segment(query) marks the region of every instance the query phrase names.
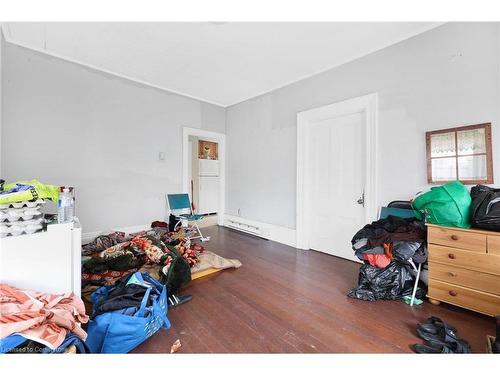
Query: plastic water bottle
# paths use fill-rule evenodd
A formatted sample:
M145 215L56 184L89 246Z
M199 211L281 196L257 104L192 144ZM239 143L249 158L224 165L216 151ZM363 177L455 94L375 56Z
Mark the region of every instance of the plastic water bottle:
M74 201L73 196L69 188L63 186L59 195L58 204L58 223L67 223L73 221L74 213Z

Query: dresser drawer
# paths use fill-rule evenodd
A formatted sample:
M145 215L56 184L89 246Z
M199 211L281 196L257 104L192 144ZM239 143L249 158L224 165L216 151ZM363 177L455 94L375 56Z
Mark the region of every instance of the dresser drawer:
M500 315L500 297L492 294L479 291L440 281L432 279L429 279L429 287L428 296L434 299L452 304L490 315Z
M487 250L488 254L500 256L500 236L492 235L488 235L487 238Z
M428 228L428 243L453 247L481 253L486 253L486 248L487 238L486 234L452 229L445 227L435 227L433 226Z
M500 256L478 253L454 248L431 244L429 244L429 262L434 262L449 265L453 267L460 267L472 270L500 275Z
M429 278L453 284L455 284L490 293L500 295L500 275L495 275L453 266L431 262L429 262Z

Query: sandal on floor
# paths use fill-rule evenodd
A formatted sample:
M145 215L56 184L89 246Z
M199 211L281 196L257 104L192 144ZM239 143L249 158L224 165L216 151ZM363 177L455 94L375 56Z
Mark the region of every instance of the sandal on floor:
M445 322L441 320L439 324L435 326L435 332L430 332L427 330L422 328L418 324L417 331L418 335L423 339L427 341L446 343L450 343L454 342L458 340L458 338L456 334L456 330L452 327L448 326ZM430 328L427 325L426 328Z
M192 299L192 295L185 295L179 296L172 294L174 295L169 296L168 299L168 304L170 308L172 308L182 304L188 302Z
M416 353L423 354L454 354L454 352L447 346L442 344L426 342L428 343L425 345L419 344L415 344L413 345L413 349Z
M461 339L457 337L455 332L450 329L445 323L443 326L438 328L437 333L434 335L430 333L419 328L417 328L417 332L419 336L430 344L435 346L438 345L445 345L454 353L460 354L471 353L471 348L467 341Z
M427 341L428 344L435 346L439 345L443 345L447 347L451 350L452 353L459 354L467 354L471 353L471 348L468 342L462 339L458 339L452 342L448 342L444 343L439 341Z
M429 317L425 322L421 323L417 323L418 328L431 334L435 335L438 333L438 329L444 327L442 326L447 326L447 328L455 333L458 331L455 328L450 325L449 325L439 318L434 316Z

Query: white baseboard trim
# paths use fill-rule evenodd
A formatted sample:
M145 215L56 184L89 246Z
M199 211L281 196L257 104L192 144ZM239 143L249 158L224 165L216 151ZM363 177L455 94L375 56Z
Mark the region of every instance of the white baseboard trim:
M264 223L240 217L232 215L224 214L224 226L230 228L255 235L263 238L284 244L292 247L296 247L296 233L295 229L280 226L272 224Z

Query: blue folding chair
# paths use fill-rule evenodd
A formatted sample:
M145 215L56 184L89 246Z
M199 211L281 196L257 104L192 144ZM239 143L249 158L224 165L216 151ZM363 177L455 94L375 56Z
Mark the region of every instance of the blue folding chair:
M187 222L187 227L195 231L196 235L188 238L191 240L200 238L203 242L211 240L209 236L203 236L201 232L197 223L199 221L203 218L203 215L193 214L191 204L188 193L182 193L180 194L167 194L167 201L170 211L179 221L176 225L175 229L183 223Z

